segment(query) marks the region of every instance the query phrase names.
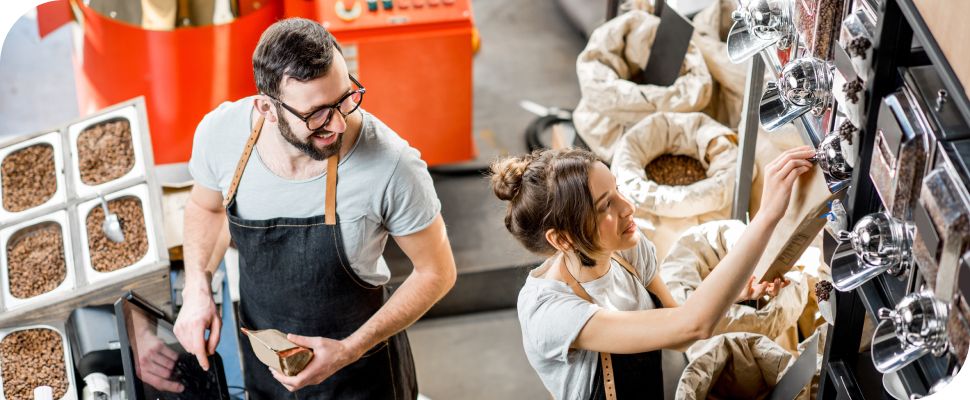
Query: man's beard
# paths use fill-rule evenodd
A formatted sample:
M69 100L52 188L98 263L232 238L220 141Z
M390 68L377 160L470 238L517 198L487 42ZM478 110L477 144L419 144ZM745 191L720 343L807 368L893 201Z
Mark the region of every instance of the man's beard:
M283 118L279 118L280 123L278 124L282 137L289 143L313 159L319 161L325 160L339 152L343 136L341 133L333 133L338 136L334 142L322 148L318 148L313 145L309 136L305 141L301 141L293 134L287 121ZM312 133L314 134L329 132L324 129L318 129Z

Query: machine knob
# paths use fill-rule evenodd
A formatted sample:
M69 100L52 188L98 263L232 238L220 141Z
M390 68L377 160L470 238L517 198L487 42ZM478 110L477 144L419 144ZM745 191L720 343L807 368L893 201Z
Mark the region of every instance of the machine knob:
M342 0L337 0L335 3L335 12L338 17L343 20L349 22L359 18L362 13L362 7L359 1L353 0L353 4L346 3Z

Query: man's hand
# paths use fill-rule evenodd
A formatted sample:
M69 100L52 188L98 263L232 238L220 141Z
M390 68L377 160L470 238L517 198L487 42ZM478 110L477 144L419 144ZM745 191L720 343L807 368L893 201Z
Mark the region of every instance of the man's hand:
M174 332L181 345L189 352L196 356L200 365L207 372L209 368L208 356L214 354L219 341L221 329L221 319L216 308L210 289L204 279L196 278L191 289L187 279L186 288L183 292L183 306L175 323ZM207 341L204 334L208 328L209 336Z
M751 276L748 281L748 284L743 288L736 301L737 302L760 299L767 295L770 298L777 296L782 288L790 285L791 281L786 279L775 278L773 282L755 282L755 277Z
M319 337L306 337L292 334L288 334L286 338L295 344L311 349L314 354L313 358L301 372L295 376L289 377L280 372L270 368L271 373L286 389L292 392L308 386L319 384L343 368L359 359L363 353L355 350L342 341Z

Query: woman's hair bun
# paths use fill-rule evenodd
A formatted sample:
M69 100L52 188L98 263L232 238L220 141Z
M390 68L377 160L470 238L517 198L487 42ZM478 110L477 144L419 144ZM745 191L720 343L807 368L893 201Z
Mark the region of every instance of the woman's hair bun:
M496 196L500 199L506 201L511 201L518 193L521 187L523 176L528 166L534 157L530 155L519 157L507 157L494 162L490 167L491 173L491 185Z

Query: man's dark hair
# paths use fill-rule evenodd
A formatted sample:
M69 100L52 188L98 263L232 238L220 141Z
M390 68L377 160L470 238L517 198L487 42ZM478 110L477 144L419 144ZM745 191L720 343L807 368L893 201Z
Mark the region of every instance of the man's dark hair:
M329 71L333 61L333 49L341 50L334 37L318 22L301 18L290 18L276 22L265 30L261 36L253 55L254 76L257 89L264 94L279 98L281 80L285 75L304 82L321 77Z

